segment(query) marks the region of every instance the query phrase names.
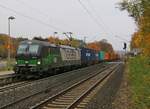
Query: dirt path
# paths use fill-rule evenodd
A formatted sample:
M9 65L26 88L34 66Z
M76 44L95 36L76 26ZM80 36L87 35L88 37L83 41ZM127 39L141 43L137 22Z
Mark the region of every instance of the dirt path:
M0 75L2 75L13 74L15 72L13 71L0 71Z
M131 106L131 102L130 95L131 95L129 86L128 73L129 71L126 65L125 71L123 75L123 79L121 85L120 84L120 89L118 91L116 95L116 97L112 105L113 105L113 109L132 109Z

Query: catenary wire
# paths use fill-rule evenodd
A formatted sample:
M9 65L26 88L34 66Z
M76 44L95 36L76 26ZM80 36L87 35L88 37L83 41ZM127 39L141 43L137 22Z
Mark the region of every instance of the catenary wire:
M98 16L96 15L94 16L94 14L91 13L87 7L87 6L84 5L84 3L81 2L81 0L78 0L79 3L80 3L80 5L83 7L84 10L88 13L89 16L92 18L92 20L94 20L94 21L98 26L103 28L104 32L113 34L114 37L116 37L118 39L122 40L122 41L127 41L128 42L129 41L119 36L114 34L112 31L110 31L110 28L108 28L108 26L106 26L106 24L104 24L102 19L101 16ZM92 5L92 7L90 1L87 1L90 7L91 7L94 12L95 12L95 10ZM103 24L100 24L99 21L97 20L97 18L102 20L101 20ZM95 37L93 39L95 39ZM107 27L107 28L106 28ZM109 30L109 31L108 30Z
M63 31L63 29L61 29L52 25L46 23L40 20L30 16L28 16L24 14L13 9L7 7L1 4L0 5L1 9L2 8L10 11L16 13L16 14L26 18L34 21L44 25L54 30L58 30Z

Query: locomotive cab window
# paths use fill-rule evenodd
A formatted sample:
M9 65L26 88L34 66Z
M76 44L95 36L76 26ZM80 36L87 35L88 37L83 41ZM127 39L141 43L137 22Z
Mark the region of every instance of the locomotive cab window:
M25 54L27 52L28 46L27 44L21 44L23 45L19 45L17 52L17 54Z
M29 48L29 53L33 54L37 54L39 49L39 45L30 45Z

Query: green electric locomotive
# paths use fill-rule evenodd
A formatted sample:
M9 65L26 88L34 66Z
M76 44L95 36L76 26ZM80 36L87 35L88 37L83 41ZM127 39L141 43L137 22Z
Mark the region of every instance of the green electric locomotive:
M49 73L53 73L53 70L57 69L61 69L74 66L78 66L81 64L80 59L80 50L72 47L66 46L57 46L48 42L35 40L30 40L32 41L27 40L26 41L22 41L19 45L17 52L16 59L16 64L14 68L15 73L17 73L26 76L43 76L48 74Z

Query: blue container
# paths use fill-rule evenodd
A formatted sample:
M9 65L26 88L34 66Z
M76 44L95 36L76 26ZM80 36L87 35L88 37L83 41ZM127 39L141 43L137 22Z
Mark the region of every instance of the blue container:
M95 50L90 49L86 48L81 48L81 63L83 64L90 65L88 64L93 64L97 59L96 53Z

